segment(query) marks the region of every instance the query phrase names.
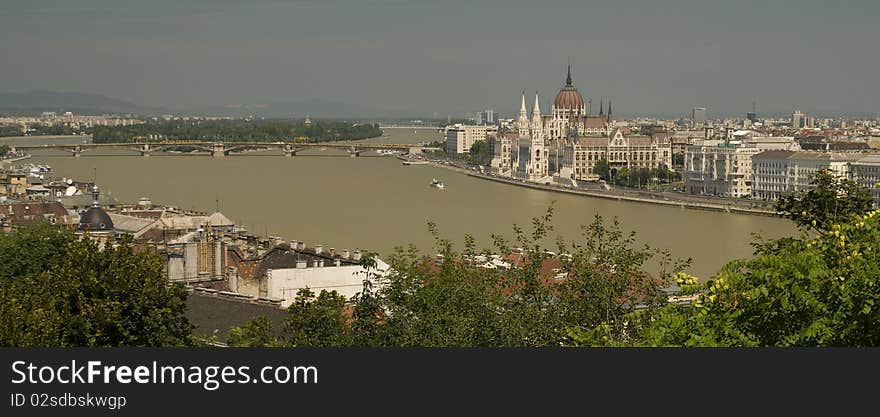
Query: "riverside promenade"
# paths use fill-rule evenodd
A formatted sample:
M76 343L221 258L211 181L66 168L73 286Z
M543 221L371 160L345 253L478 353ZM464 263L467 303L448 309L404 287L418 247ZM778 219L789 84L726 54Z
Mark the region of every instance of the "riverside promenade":
M614 200L667 206L680 208L765 216L775 216L776 212L769 208L761 207L760 203L745 199L741 200L714 198L674 193L662 193L645 191L613 190L608 191L567 188L557 184L544 184L483 173L449 163L443 163L431 160L397 157L404 161L425 161L433 166L454 171L473 177L511 185L547 191Z

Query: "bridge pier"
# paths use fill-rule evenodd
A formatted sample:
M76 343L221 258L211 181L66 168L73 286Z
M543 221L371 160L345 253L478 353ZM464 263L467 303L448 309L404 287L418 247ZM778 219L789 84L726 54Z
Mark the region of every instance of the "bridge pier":
M141 147L140 151L140 155L143 157L147 157L151 156L152 150L149 144L145 144Z
M291 146L285 146L283 149L284 155L287 157L293 157L297 155L298 149L295 148Z
M225 146L223 143L214 143L211 149L211 153L213 158L221 158L225 156L226 155L226 151Z
M72 151L72 153L75 158L79 158L81 155L82 151L82 147L80 146L76 146Z

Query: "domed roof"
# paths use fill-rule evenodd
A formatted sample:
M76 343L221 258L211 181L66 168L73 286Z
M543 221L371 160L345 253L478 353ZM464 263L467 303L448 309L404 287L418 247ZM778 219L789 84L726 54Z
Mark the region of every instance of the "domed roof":
M81 215L78 230L85 231L85 230L92 231L110 231L114 229L114 225L110 217L102 208L93 206Z
M569 67L565 85L558 93L554 101L554 106L558 109L579 109L584 107L584 101L582 96L574 86L573 87L570 71L570 65Z
M81 215L79 224L77 228L78 231L111 231L115 228L113 222L109 215L101 207L99 201L99 195L100 195L98 187L96 185L92 187L93 198L93 202L91 207Z

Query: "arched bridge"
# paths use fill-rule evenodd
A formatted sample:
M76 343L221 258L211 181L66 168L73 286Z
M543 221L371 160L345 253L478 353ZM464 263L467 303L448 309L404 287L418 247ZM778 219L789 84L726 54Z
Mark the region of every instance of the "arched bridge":
M192 141L167 141L160 142L95 143L77 144L37 145L19 145L9 148L13 152L25 152L35 150L60 150L70 152L74 157L78 157L85 151L92 149L125 149L140 153L143 156L148 156L153 153L181 147L191 148L211 155L216 158L253 148L266 149L277 149L283 151L285 156L294 156L300 151L311 148L322 148L346 150L352 157L359 156L363 152L377 150L388 150L403 151L413 154L429 151L440 150L440 148L425 147L411 144L383 144L331 143L258 142L214 142Z

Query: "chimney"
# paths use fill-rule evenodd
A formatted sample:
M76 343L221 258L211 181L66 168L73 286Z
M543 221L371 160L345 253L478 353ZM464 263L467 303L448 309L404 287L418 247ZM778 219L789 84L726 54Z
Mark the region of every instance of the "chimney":
M321 254L323 251L323 245L316 245L314 249L315 253L317 254Z
M353 255L352 258L353 260L358 261L361 259L361 252L358 248L357 250L355 250Z
M350 254L351 255L349 250L347 249L343 249L342 252L342 258L343 258L347 259L350 258Z
M329 254L329 256L334 257L336 256L336 252L335 248L330 248L328 252Z
M297 244L298 244L296 240L292 240L291 239L290 244L291 249L295 250L297 248Z
M300 240L297 244L296 248L297 250L301 250L305 249L305 243L301 241Z

